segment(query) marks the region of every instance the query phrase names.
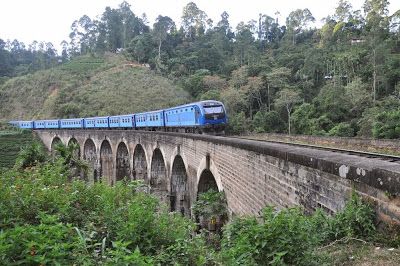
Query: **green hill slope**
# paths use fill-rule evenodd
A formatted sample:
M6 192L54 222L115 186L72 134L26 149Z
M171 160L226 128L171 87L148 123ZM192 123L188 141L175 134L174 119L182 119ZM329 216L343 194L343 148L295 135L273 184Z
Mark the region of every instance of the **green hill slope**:
M21 149L33 143L34 137L30 131L26 131L4 130L0 130L0 169L4 167L12 167L15 163L17 156Z
M59 118L119 114L137 112L163 108L187 102L191 99L184 90L176 86L169 80L156 74L144 67L126 62L122 56L109 54L101 58L96 58L88 56L77 58L66 64L61 65L55 68L11 79L0 86L0 119L30 119Z

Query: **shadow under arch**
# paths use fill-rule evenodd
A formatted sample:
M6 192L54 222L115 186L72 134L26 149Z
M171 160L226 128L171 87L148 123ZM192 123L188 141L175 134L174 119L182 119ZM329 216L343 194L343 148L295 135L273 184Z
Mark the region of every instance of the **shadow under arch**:
M62 143L61 139L57 136L55 136L52 141L51 145L51 149L50 150L52 154L55 154L55 148L57 145L58 144L62 144Z
M133 169L132 173L134 181L135 180L143 180L146 182L148 181L147 174L147 164L146 155L142 145L141 144L137 144L134 150L133 159Z
M210 170L206 169L204 169L200 176L199 183L198 182L197 196L201 193L207 192L207 191L211 189L217 191L219 191L219 189L215 178L213 174Z
M71 146L72 144L76 144L78 148L76 148L78 149L74 151L74 155L78 157L76 158L81 158L81 155L80 146L77 140L73 137L68 141L68 146Z
M177 211L186 216L190 218L190 204L188 182L188 177L184 162L181 156L177 155L173 162L171 176L170 187L171 185L170 201L171 211Z
M156 148L153 153L151 164L151 168L150 185L152 194L153 194L159 198L162 202L164 202L168 203L167 196L168 198L167 181L167 171L164 158L162 153L160 149Z
M103 140L100 150L100 175L101 179L108 178L106 183L113 185L113 158L112 149L110 144L108 140Z
M116 181L118 181L123 180L126 176L126 178L130 179L130 175L129 154L128 149L125 143L124 142L120 142L117 148L116 157Z
M84 145L83 154L83 159L88 162L90 170L92 171L88 172L88 176L84 178L86 178L90 181L94 182L98 182L99 180L99 174L96 168L98 158L97 157L97 153L95 144L93 140L89 138L85 141Z

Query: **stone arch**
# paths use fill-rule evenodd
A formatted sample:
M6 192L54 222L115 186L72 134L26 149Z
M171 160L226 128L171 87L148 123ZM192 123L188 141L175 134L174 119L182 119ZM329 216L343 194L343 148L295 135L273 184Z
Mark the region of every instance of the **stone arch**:
M133 158L133 179L138 180L142 180L147 181L147 163L145 151L142 145L141 144L137 144L134 151Z
M89 165L90 171L87 178L92 181L95 182L99 181L99 174L96 167L97 163L97 155L95 143L90 138L85 141L84 146L83 155L83 159L87 161Z
M73 137L71 138L70 138L68 142L68 146L72 145L72 143L76 144L78 145L78 149L74 152L77 157L77 158L81 158L80 146L77 140Z
M108 183L112 185L113 183L113 171L114 167L113 160L112 149L109 141L108 140L104 140L101 145L100 152L100 175L103 179L103 177L107 177L108 179Z
M116 181L119 181L124 179L125 177L130 179L130 173L129 154L127 146L124 142L120 142L117 148L116 157Z
M211 159L209 155L206 155L201 161L197 171L197 184L195 194L197 198L198 193L204 192L206 191L211 187L219 191L223 191L222 183L220 175L218 169L215 164L213 160Z
M181 156L177 155L173 162L171 174L171 184L170 182L171 190L170 197L171 211L177 211L181 212L184 216L190 216L190 205L189 194L188 181L188 177L184 162Z
M217 183L213 174L210 170L206 169L204 169L200 176L199 182L198 185L198 190L197 195L200 193L206 192L211 189L218 191L219 191L219 189Z
M164 156L159 148L156 148L153 153L152 159L151 162L151 169L150 184L152 193L159 197L161 201L165 202L169 202L167 200L168 193L167 192L167 172L165 164Z
M53 154L55 151L55 146L60 143L62 143L61 139L57 136L55 136L52 141L51 144L51 148L50 150Z

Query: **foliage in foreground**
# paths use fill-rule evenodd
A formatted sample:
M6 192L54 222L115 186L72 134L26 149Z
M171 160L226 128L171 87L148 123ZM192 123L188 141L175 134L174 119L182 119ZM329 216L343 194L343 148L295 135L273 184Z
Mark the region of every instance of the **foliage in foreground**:
M375 236L374 215L373 210L354 194L344 209L333 217L327 216L321 210L310 216L304 215L301 209L293 208L276 211L271 207L264 208L262 217L235 218L224 227L222 236L206 233L196 234L193 222L175 213L170 213L153 197L140 191L138 182L119 182L113 187L100 183L96 183L90 186L78 179L71 179L71 172L66 169L66 162L64 158L33 166L15 168L0 175L0 260L5 264L64 264L93 265L97 264L114 265L237 265L315 265L324 261L317 249L339 239L359 239L370 240ZM223 206L225 202L219 193L210 191L206 193L194 207L206 206L208 209L199 214L206 215L214 211L212 206ZM221 245L213 245L212 241L218 240L221 236ZM213 205L203 202L207 197Z
M65 171L65 162L60 159L55 162L20 170L11 170L2 174L0 181L0 260L6 264L13 263L53 263L57 262L62 264L83 263L94 264L103 261L111 264L123 262L128 259L132 262L133 257L142 263L149 263L153 260L150 256L155 257L167 247L172 247L181 239L190 240L189 236L193 229L193 223L177 214L170 213L163 208L155 198L137 191L138 182L120 183L113 187L100 183L89 186L81 180L68 181L69 174Z
M322 211L318 211L314 214L310 216L306 216L299 208L293 208L287 209L277 212L271 207L265 208L260 222L255 218L238 218L224 228L224 236L222 240L222 257L227 265L263 265L267 264L278 265L318 265L322 259L315 252L316 248L320 246L340 238L354 238L369 239L375 234L375 227L373 221L374 214L371 208L363 203L359 197L354 194L344 209L333 217L326 216Z

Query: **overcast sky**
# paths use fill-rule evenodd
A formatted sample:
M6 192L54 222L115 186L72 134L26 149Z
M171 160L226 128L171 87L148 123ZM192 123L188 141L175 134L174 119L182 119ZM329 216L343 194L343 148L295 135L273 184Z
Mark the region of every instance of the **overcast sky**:
M116 8L123 0L0 0L0 39L20 40L29 45L33 40L51 42L58 49L62 40L69 40L70 27L73 21L79 19L82 15L87 15L93 19L102 14L106 6ZM298 8L309 8L316 19L319 27L321 19L333 13L338 1L334 0L191 0L216 23L220 20L220 14L226 10L230 16L229 20L233 30L240 21L246 22L252 19L257 19L259 13L266 14L272 16L278 11L280 12L280 23L284 23L286 16L292 11ZM138 16L145 12L151 26L158 15L169 16L179 25L183 8L190 0L127 0L132 10ZM389 8L391 14L400 8L400 0L390 0L391 4ZM354 9L361 9L364 0L350 0Z

